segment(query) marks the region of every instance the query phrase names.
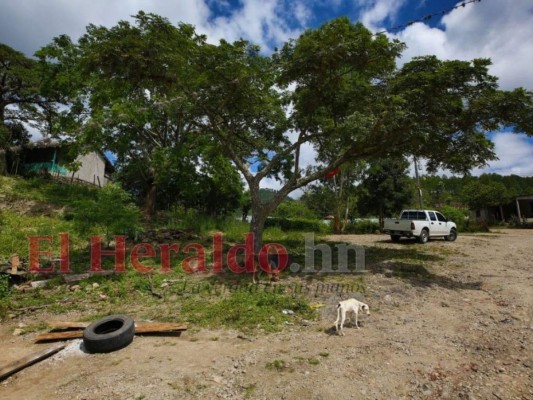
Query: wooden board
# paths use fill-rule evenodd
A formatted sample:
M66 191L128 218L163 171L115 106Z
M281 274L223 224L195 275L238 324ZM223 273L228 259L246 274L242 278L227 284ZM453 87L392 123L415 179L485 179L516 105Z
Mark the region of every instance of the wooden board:
M67 340L81 338L83 337L83 330L89 323L54 321L47 323L54 329L76 329L78 330L73 330L61 332L54 332L38 335L35 339L35 343L53 341ZM187 324L171 323L136 323L135 334L143 334L176 333L187 330Z
M47 333L39 335L35 338L34 342L37 343L53 341L68 340L82 338L83 336L83 330L74 330L76 331L71 331L57 332Z
M52 329L50 330L72 329L84 329L90 324L87 322L79 322L57 321L47 321L47 325Z
M182 331L187 330L187 324L171 323L137 323L136 326L135 333L138 334L158 333L173 332L178 332Z
M67 345L62 344L51 347L47 349L38 351L11 363L1 368L0 369L0 381L19 371L47 358L63 349Z

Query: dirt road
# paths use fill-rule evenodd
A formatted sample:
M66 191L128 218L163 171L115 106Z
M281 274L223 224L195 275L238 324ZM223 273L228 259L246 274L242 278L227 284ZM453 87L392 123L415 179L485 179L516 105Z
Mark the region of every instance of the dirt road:
M79 340L55 356L0 383L0 399L187 399L191 398L259 399L533 399L533 318L533 230L507 230L497 234L461 236L453 243L436 240L424 245L390 242L386 236L375 235L331 237L331 241L347 241L368 246L366 261L369 272L363 276L364 293L309 292L313 302L325 304L317 321L305 321L289 316L286 328L278 334L248 336L231 331L190 330L179 338L139 337L126 349L103 355L89 355L81 352ZM345 328L346 337L338 337L332 330L336 301L353 296L370 304L372 315L361 317L361 329ZM0 330L0 365L44 346L31 344L34 334L12 336L13 331L22 320L3 321ZM25 318L33 320L47 316L32 315ZM344 276L343 283L358 279ZM335 276L326 281L335 283Z

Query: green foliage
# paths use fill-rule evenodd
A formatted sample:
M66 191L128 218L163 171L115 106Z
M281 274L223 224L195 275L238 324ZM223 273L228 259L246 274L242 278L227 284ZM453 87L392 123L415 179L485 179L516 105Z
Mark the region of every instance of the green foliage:
M485 207L494 206L507 203L511 199L508 195L505 185L500 182L496 182L484 183L478 179L465 184L462 189L460 195L464 203L468 205L473 210L479 210Z
M368 220L361 220L349 223L346 228L345 233L358 234L372 234L378 232L380 228L379 222Z
M477 185L485 187L499 187L500 195L502 188L500 184L505 187L505 195L499 198L505 202L517 196L527 196L533 194L533 177L522 177L515 175L503 176L495 174L484 174L478 177L469 176L465 177L453 177L430 175L422 176L420 180L424 198L424 202L426 207L440 210L447 205L460 208L469 207L467 200L464 196L468 191L471 199L480 198L484 190L478 194L475 190ZM498 199L498 196L491 197Z
M2 83L0 86L0 149L5 149L12 145L16 144L22 136L27 136L27 132L23 133L25 130L20 123L24 121L26 122L35 117L37 111L34 104L39 100L39 81L35 61L27 57L23 54L0 42L0 73Z
M9 287L9 276L1 273L0 278L0 299L3 299L9 296L10 292Z
M259 190L259 196L262 204L263 203L267 203L274 199L275 196L277 192L276 190L267 188L262 188L260 189Z
M282 218L303 219L313 220L318 218L314 211L308 208L306 204L300 201L294 200L284 200L276 209L273 214L274 217Z
M98 192L95 200L89 199L76 202L75 205L74 222L75 226L80 233L85 235L94 234L98 232L105 232L105 238L109 241L116 235L131 235L140 230L140 212L133 202L131 196L116 184L108 184Z
M92 148L106 148L117 155L118 176L124 188L134 194L149 215L153 215L156 209L167 209L175 204L196 208L209 215L227 215L237 207L242 191L240 178L228 160L223 157L206 135L199 134L196 121L201 117L188 91L197 81L197 66L194 61L198 48L204 45L205 38L195 33L193 27L185 24L174 26L165 18L140 11L134 18L134 23L123 21L111 28L89 25L86 32L76 44L63 35L38 52L42 64L54 64L56 71L56 81L50 81L49 90L67 92L75 99L75 105L70 108L67 117L61 121L64 127L77 122L77 129L63 129L68 132L75 132L73 139L81 146Z
M266 220L265 224L265 228L274 227L278 227L284 231L292 231L315 232L323 232L328 226L321 221L317 220L311 220L300 218L287 218L271 217Z
M79 235L72 222L68 217L73 211L72 203L96 197L97 189L76 185L71 185L38 179L26 179L0 176L0 195L6 200L7 208L0 211L0 262L5 261L11 254L16 253L25 258L28 253L28 236L43 236L50 235L53 241L51 245L42 243L43 249L50 247L54 254L59 254L59 244L58 235L65 232L69 233L70 246L73 253L71 260L73 270L80 266L81 262L86 269L87 263L77 259L75 253L81 249L85 249L88 243L88 238L84 235Z
M222 326L246 330L254 329L259 327L268 332L279 331L282 323L285 318L281 311L289 308L302 318L313 318L314 313L308 303L303 299L272 291L264 291L256 285L249 285L232 291L227 297L213 303L205 301L192 301L184 303L181 310L189 316L188 320L193 323L210 326Z
M443 206L440 210L444 216L455 223L456 223L458 232L462 232L466 231L469 224L468 218L469 214L468 209L464 208L460 208L449 206Z
M411 199L412 192L410 186L410 181L407 175L409 163L404 159L387 159L372 163L359 188L360 194L358 205L362 215L379 215L380 221L386 216L392 216L408 204Z
M59 242L57 235L63 232L68 232L72 229L72 224L64 220L59 216L47 216L41 215L37 216L29 215L20 215L19 213L9 210L4 210L0 215L2 222L2 228L0 231L0 257L7 257L12 254L16 254L23 255L28 253L28 236L43 236L50 235L53 239L53 243L52 248L55 252L59 252ZM73 246L77 240L73 238Z
M329 185L323 184L314 184L307 187L300 199L305 205L321 218L325 218L333 214L333 209L332 205L335 204L335 193Z
M0 193L4 193L16 200L26 200L36 202L46 203L47 205L61 207L66 206L70 206L77 201L87 199L95 199L98 191L98 188L81 185L73 185L42 178L43 177L34 177L23 179L16 177L0 177Z

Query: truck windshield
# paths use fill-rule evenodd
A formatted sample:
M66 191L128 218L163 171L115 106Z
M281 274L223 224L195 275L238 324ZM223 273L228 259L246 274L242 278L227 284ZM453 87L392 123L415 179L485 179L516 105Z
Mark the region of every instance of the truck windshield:
M400 219L405 220L425 220L427 219L426 214L424 211L404 211L401 216Z

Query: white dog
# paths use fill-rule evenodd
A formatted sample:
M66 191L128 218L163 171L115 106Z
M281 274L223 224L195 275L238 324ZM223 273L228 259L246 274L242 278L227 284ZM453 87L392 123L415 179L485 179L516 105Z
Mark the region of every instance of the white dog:
M343 330L343 326L345 322L347 313L352 311L355 315L355 325L357 329L359 329L358 322L358 315L359 311L364 312L368 315L370 315L370 311L368 305L359 301L355 299L351 298L351 299L340 301L337 306L337 318L335 322L335 326L337 333L344 336ZM340 323L340 334L339 331L339 321Z

